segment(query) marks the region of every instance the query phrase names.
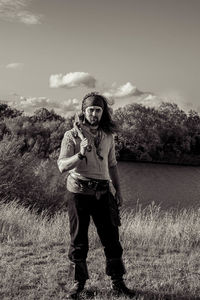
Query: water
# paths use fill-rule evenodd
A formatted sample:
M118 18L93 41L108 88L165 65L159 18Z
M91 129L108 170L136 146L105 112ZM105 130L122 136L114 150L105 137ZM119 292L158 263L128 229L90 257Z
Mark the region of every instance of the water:
M118 165L122 190L125 207L135 207L139 203L144 207L154 201L154 203L160 205L162 209L177 208L179 209L184 208L200 207L200 167L192 166L180 166L172 165L143 163L127 162L119 162Z

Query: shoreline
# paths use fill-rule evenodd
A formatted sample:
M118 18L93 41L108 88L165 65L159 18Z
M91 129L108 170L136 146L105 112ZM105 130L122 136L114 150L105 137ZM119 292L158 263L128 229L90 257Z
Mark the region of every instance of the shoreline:
M118 158L117 161L120 162L127 162L142 163L155 164L172 165L181 166L196 167L200 167L200 161L192 162L183 162L171 161L167 161L151 160L153 161L145 160L137 160L133 158L129 157L130 158Z

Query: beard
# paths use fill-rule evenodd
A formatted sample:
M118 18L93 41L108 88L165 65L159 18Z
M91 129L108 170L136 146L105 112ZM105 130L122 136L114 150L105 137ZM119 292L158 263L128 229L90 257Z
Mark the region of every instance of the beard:
M88 121L88 119L85 120L90 126L95 127L99 126L99 119L96 117L91 117Z

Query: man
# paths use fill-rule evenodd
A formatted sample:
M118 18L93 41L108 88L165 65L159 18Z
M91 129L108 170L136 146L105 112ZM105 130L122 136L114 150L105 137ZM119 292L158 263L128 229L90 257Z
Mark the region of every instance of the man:
M110 182L111 180L116 192L115 197L118 206L122 205L122 199L116 160L115 153L115 147L113 135L115 129L115 125L111 118L106 98L97 93L90 93L83 98L82 105L82 113L72 129L66 132L62 141L60 153L58 160L58 167L61 172L69 171L67 182L67 188L69 192L68 199L68 210L70 225L70 230L71 242L69 250L70 267L73 275L74 284L69 293L68 298L73 299L78 299L80 293L84 288L85 283L88 278L88 272L86 262L88 247L88 228L90 220L90 216L92 217L102 244L106 258L106 274L111 277L113 290L119 295L126 295L131 297L136 294L127 288L123 280L123 275L125 271L122 259L122 254L123 250L119 240L118 223L117 217L113 222L110 203L114 198L110 191Z

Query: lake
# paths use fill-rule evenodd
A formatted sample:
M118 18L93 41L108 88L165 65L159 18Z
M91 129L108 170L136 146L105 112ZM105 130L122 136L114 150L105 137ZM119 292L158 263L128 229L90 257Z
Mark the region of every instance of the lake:
M162 209L200 207L200 167L194 166L183 166L159 164L128 162L119 162L118 165L124 202L125 207L135 207L137 203L142 205L144 207L153 201L157 204L161 206Z

